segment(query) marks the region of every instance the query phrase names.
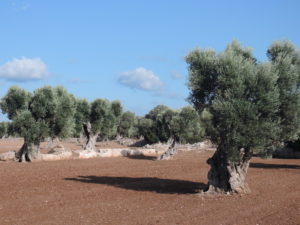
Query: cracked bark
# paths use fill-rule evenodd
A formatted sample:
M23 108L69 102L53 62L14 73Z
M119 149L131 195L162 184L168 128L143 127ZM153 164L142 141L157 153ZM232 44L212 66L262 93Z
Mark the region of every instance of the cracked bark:
M39 157L39 143L37 144L32 144L34 143L29 144L25 141L21 148L16 154L15 156L18 161L21 162L31 162L35 159L38 159Z
M83 125L83 128L86 139L86 141L84 145L84 150L96 150L95 147L96 141L99 134L98 132L94 133L92 130L90 122L88 122Z
M172 135L168 141L169 145L168 149L161 155L157 157L157 160L167 160L173 157L177 152L176 141L176 137L175 139Z
M219 148L209 160L208 158L207 162L211 167L208 173L208 189L205 191L208 193L225 193L229 192L234 193L249 193L250 190L246 182L246 176L252 154L251 149L240 149L240 154L238 162L231 162L225 154Z

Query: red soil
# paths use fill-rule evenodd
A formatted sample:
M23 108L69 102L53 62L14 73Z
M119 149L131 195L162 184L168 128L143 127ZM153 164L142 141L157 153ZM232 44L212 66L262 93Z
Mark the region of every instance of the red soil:
M180 152L174 159L167 161L154 161L149 158L104 158L46 162L23 163L7 162L0 163L0 225L11 224L16 225L31 224L111 224L125 225L144 224L152 225L163 224L181 225L204 224L262 224L282 224L293 225L300 224L300 160L273 159L267 160L253 158L251 167L249 170L247 180L253 193L245 195L205 196L194 193L203 188L209 167L205 162L212 152L194 152ZM8 149L2 141L1 150L17 150L21 142Z
M16 138L12 139L0 139L0 153L6 152L9 151L18 151L22 145L23 143L23 139L21 138ZM96 147L97 149L114 148L121 148L128 147L119 144L114 141L109 141L105 142L98 142L96 143ZM74 150L78 150L82 149L82 144L79 143L75 141L73 142L54 142L53 145L60 144L64 146L66 148ZM42 142L40 148L41 146L41 151L42 153L46 153L49 149L47 149L48 142Z

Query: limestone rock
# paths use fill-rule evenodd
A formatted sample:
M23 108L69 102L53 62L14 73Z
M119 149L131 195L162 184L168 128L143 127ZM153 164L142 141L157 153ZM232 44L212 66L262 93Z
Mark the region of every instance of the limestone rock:
M14 151L7 151L9 152L1 153L0 156L0 161L15 161L16 159L16 155L15 157L16 152Z

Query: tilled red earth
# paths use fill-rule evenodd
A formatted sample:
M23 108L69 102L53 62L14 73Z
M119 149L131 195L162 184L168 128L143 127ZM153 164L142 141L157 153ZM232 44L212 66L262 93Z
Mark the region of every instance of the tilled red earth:
M154 161L152 157L144 158L106 158L88 159L48 162L22 163L9 162L0 164L0 225L9 224L13 225L26 224L114 224L123 225L146 224L150 225L165 224L179 225L206 224L236 224L240 225L253 224L269 225L284 224L300 224L300 160L290 160L278 159L266 160L253 158L247 177L252 193L247 195L204 196L195 193L202 189L207 181L206 177L209 168L205 162L212 152L194 152L180 152L174 159L167 161Z

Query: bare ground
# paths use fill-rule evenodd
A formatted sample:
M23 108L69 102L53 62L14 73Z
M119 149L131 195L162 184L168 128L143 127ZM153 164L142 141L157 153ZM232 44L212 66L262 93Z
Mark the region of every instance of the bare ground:
M24 163L6 162L0 163L0 224L14 224L111 224L125 225L144 224L150 225L164 224L180 225L205 224L240 224L244 225L251 224L271 225L282 224L293 225L300 224L300 160L275 159L269 160L253 158L247 179L253 193L246 195L207 196L195 194L202 189L207 181L207 172L209 168L205 162L212 152L203 152L191 151L189 152L180 152L174 159L167 161L155 161L150 157L126 158L122 157L112 158L81 159L75 160L46 162ZM17 141L10 143L6 141L0 141L0 152L11 150L17 150L21 143Z

